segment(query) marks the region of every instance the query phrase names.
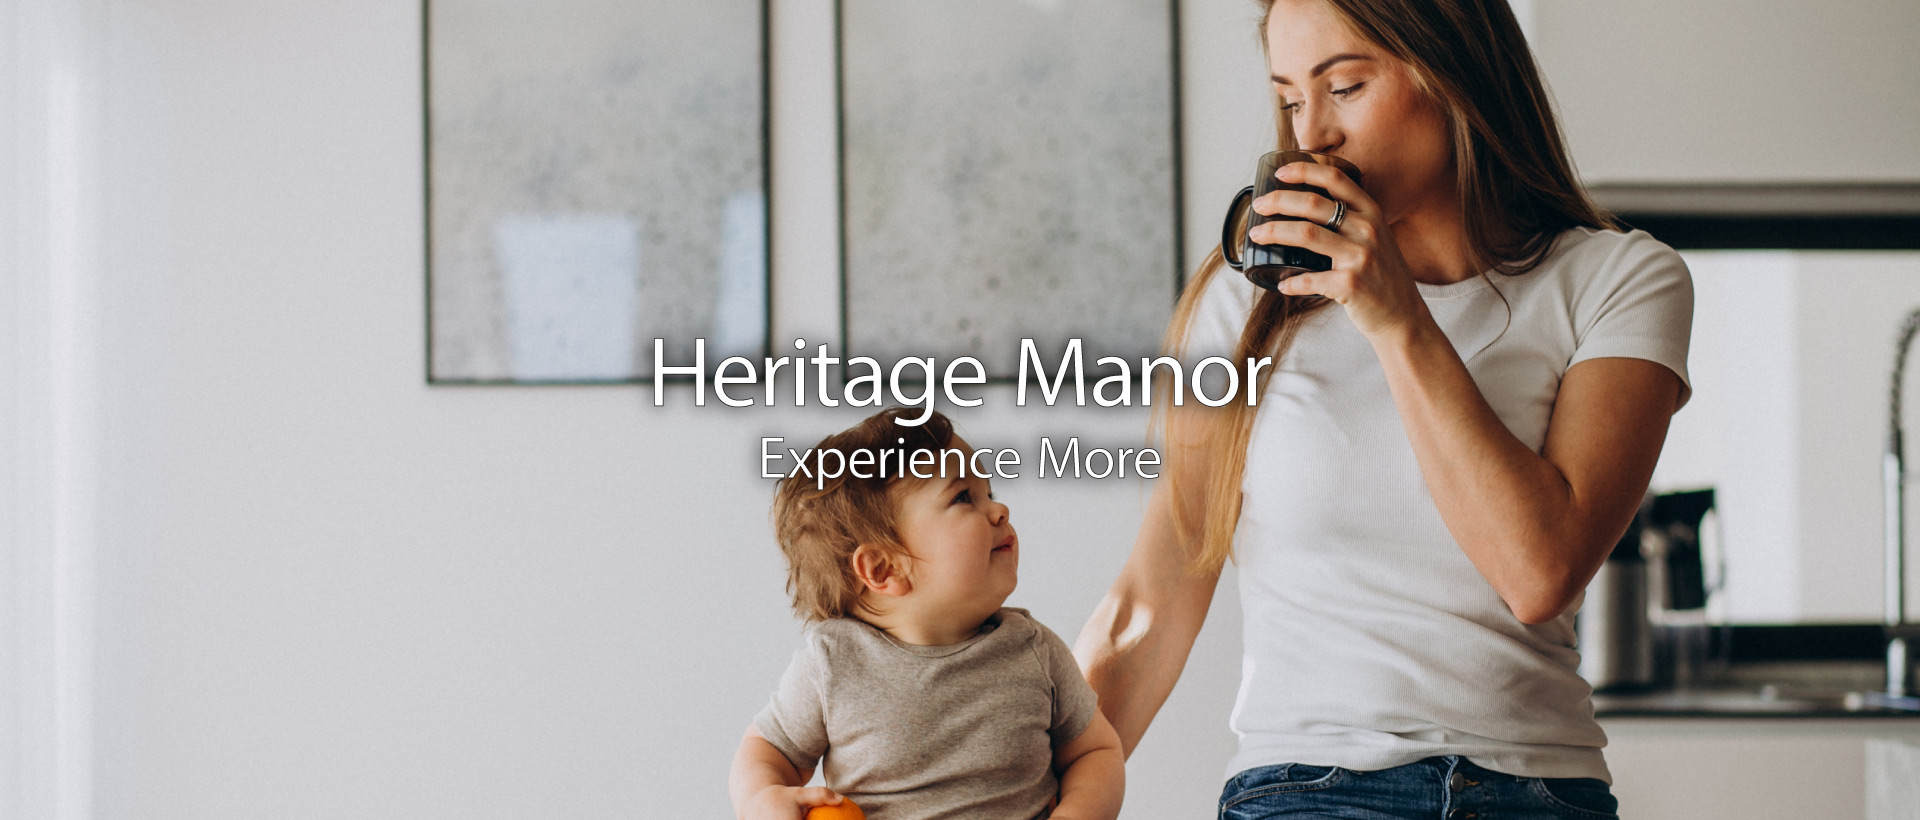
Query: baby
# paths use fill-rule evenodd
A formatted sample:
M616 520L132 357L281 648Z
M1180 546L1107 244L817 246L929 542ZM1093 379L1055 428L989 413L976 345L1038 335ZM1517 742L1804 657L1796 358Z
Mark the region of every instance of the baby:
M978 819L1112 820L1118 814L1124 783L1122 748L1063 640L1022 610L1000 606L1016 586L1019 544L1006 506L993 498L987 480L955 466L972 452L939 412L917 427L897 424L908 413L891 408L818 443L816 450L877 451L859 476L786 478L778 485L773 506L774 529L788 564L793 605L811 626L771 701L749 727L733 762L729 793L740 820L799 820L809 808L852 799L872 820ZM873 465L916 464L933 479L880 473ZM824 755L826 788L802 789Z

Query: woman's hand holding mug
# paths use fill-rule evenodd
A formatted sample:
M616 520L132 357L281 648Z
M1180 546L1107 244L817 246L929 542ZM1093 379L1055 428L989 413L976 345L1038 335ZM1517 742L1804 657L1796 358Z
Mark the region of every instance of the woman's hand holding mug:
M1256 243L1304 247L1331 259L1330 270L1295 274L1279 282L1276 290L1287 295L1320 295L1342 304L1356 327L1371 340L1385 333L1409 330L1426 312L1425 304L1377 203L1353 180L1332 165L1296 162L1281 166L1275 174L1282 182L1308 185L1325 190L1328 196L1297 190L1275 190L1254 200L1251 207L1259 214L1292 216L1300 219L1263 222L1250 228L1249 238ZM1334 231L1326 226L1339 215Z

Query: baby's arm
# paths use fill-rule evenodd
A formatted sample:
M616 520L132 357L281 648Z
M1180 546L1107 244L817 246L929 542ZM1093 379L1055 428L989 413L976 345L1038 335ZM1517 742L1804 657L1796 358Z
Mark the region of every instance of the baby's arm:
M1118 734L1102 713L1095 711L1092 720L1076 738L1058 747L1054 753L1054 770L1059 773L1061 792L1058 805L1050 816L1052 820L1114 820L1118 815L1124 791L1124 759Z
M802 788L812 775L812 769L797 770L787 758L753 728L749 727L734 758L729 777L729 792L737 820L801 820L809 809L816 806L840 804L843 798L825 787Z

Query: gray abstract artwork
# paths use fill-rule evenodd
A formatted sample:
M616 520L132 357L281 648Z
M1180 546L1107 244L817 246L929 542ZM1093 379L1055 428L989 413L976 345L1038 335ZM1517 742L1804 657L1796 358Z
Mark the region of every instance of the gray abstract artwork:
M1171 312L1178 281L1175 65L1171 0L843 0L841 21L846 318L849 353L887 360L905 356L976 356L996 379L1015 375L1021 338L1033 338L1052 357L1072 338L1081 338L1089 355L1137 356L1154 352Z
M709 363L731 354L763 355L767 322L765 83L762 0L564 0L536 3L495 0L430 0L427 10L430 343L429 378L434 381L579 382L651 379L654 338L664 339L667 365L691 364L695 339L705 338Z

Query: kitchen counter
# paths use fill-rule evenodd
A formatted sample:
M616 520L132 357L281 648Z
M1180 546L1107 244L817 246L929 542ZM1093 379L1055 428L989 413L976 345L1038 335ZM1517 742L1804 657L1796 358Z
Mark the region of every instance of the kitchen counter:
M1877 704L1859 694L1878 689L1882 682L1880 664L1844 661L1737 664L1702 684L1687 689L1624 693L1596 693L1593 698L1596 717L1625 717L1724 718L1737 717L1790 718L1920 718L1920 709L1892 708Z
M1594 695L1593 700L1596 717L1686 717L1845 718L1920 718L1920 710L1888 708L1862 702L1848 692L1820 691L1808 692L1763 688L1749 689L1701 690L1637 694Z

